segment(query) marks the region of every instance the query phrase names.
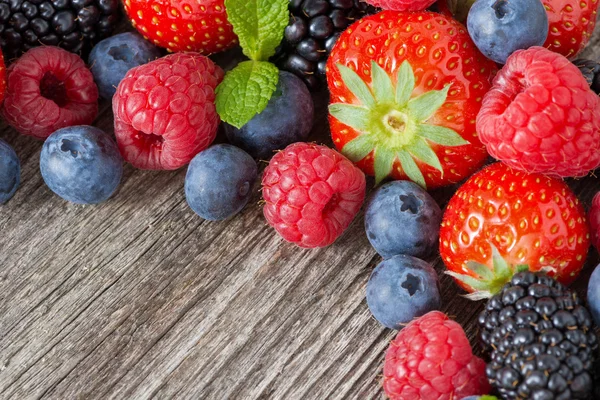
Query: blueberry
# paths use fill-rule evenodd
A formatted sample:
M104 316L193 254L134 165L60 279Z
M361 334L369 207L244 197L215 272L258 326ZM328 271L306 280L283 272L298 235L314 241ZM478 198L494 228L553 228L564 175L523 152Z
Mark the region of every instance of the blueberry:
M400 329L402 325L433 310L439 309L440 305L439 283L437 275L432 266L426 262L411 256L398 255L382 262L375 268L367 284L367 292L366 296L368 307L375 318L383 325L392 329Z
M121 180L123 160L115 143L108 134L97 128L89 126L73 126L56 131L46 139L41 152L40 165L42 176L47 186L58 195L68 201L81 204L95 204L107 200L116 190Z
M185 193L188 204L196 214L205 219L214 221L227 219L242 210L250 198L252 189L257 177L258 172L257 165L250 155L238 148L227 144L219 144L208 148L195 156L189 165L185 180Z
M477 0L470 9L467 20L467 26L469 33L479 50L487 57L498 63L503 64L512 53L520 49L526 49L533 46L542 46L548 34L548 17L544 6L540 0Z
M4 141L0 139L0 204L6 203L15 193L20 183L20 162L13 148Z
M587 296L588 305L596 325L600 326L600 265L598 265L593 272L588 283Z
M255 116L240 129L224 123L225 132L230 143L245 150L255 158L268 159L273 155L274 151L282 149L295 142L306 140L312 128L314 111L314 107L311 95L303 82L293 74L281 71L279 75L279 81L276 89L265 110Z
M380 255L387 258L400 254L422 257L428 256L437 245L442 214L439 206L429 194L419 186L409 181L393 181L382 186L373 194L366 207L365 216L365 227L368 238L371 244Z
M118 85L130 69L149 62L161 56L161 51L137 33L128 32L116 35L103 40L96 45L91 52L88 61L95 80L98 86L99 92L101 97L108 100L112 99Z

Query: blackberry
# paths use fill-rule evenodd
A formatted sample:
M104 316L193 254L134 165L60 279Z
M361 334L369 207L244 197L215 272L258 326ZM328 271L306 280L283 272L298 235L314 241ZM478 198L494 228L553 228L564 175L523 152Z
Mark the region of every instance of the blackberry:
M283 41L274 58L275 63L282 69L292 72L302 79L310 89L317 89L324 79L327 58L339 36L349 25L367 14L375 12L375 8L359 0L290 0L289 6L290 14L290 22L286 28Z
M482 340L489 349L493 349L485 374L504 399L546 399L550 400L587 399L592 398L593 382L593 367L597 345L597 339L593 330L593 321L589 313L576 294L542 272L534 273L528 271L516 273L497 295L492 296L478 318Z
M59 46L69 51L83 55L87 54L94 43L110 35L119 18L119 0L0 0L0 44L7 59L12 60L18 57L31 48L42 45Z
M577 59L572 62L580 69L580 70L591 88L595 93L600 94L600 63L592 60L584 59Z

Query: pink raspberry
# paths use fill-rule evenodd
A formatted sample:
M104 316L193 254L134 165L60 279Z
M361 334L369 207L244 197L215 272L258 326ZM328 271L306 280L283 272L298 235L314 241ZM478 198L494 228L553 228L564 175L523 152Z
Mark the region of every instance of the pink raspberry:
M173 170L186 165L195 155L209 146L215 138L219 122L214 103L216 87L223 78L224 72L208 58L197 53L176 53L130 70L121 82L113 99L113 109L115 120L115 135L123 158L137 168Z
M490 388L485 371L485 362L472 354L470 344L461 326L439 311L433 311L411 322L399 332L395 339L391 342L386 354L383 373L383 390L391 400L448 400L489 393Z
M589 218L592 237L592 243L600 252L600 192L595 195L593 199L591 208L589 214Z
M542 173L556 177L583 176L600 165L600 98L592 92L578 68L563 56L541 47L533 47L526 50L518 50L509 57L506 64L496 77L492 88L485 96L476 123L482 141L491 155L512 167L532 173Z
M1 112L6 121L20 133L42 139L46 138L55 131L61 128L78 125L88 125L93 122L98 112L98 90L92 74L79 56L57 47L48 46L31 49L9 67L7 71L7 86L6 95Z
M334 242L350 224L359 210L365 197L366 184L364 173L342 155L328 147L306 143L295 143L278 153L272 158L263 175L263 196L265 201L264 214L268 222L286 240L306 248L325 247Z
M368 3L376 7L382 8L383 10L402 11L421 11L426 9L438 0L364 0Z

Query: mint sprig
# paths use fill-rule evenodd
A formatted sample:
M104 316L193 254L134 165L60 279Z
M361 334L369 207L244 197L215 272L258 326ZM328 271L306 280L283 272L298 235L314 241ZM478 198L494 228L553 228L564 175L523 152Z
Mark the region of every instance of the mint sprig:
M250 60L240 64L226 74L223 80L216 90L216 105L217 111L222 120L236 127L240 128L265 109L277 86L279 75L278 67L266 61L272 56L283 37L284 30L288 23L289 16L288 7L288 0L224 0L229 22L232 24L244 53Z

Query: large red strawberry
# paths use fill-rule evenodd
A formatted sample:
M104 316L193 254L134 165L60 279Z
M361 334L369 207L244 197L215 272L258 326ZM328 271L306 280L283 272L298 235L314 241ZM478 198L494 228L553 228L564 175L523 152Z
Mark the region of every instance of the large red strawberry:
M600 3L596 0L570 1L572 0L541 0L547 11L549 23L549 30L547 39L544 46L569 58L573 58L586 46L590 39L595 27L598 7Z
M224 4L224 0L204 0L183 2L179 0L124 0L125 10L134 26L142 35L156 44L171 51L193 51L207 55L227 49L237 44L237 38L233 31L232 25L228 21Z
M482 165L488 154L477 137L475 121L483 96L491 86L490 81L496 72L496 65L482 56L472 42L464 26L452 19L436 13L426 12L409 13L385 11L357 21L341 35L332 51L327 64L327 76L331 97L329 121L334 145L367 173L376 176L377 182L389 176L395 179L410 179L423 186L434 187L458 182L471 174Z
M474 175L457 191L448 204L442 222L440 233L440 254L450 274L456 278L460 275L467 275L457 282L470 292L477 291L484 295L497 292L511 278L514 271L526 265L533 271L543 270L561 282L567 285L574 281L583 266L590 242L590 235L584 210L578 199L563 181L539 174L532 174L512 169L501 162L491 165ZM491 260L495 248L501 257Z

